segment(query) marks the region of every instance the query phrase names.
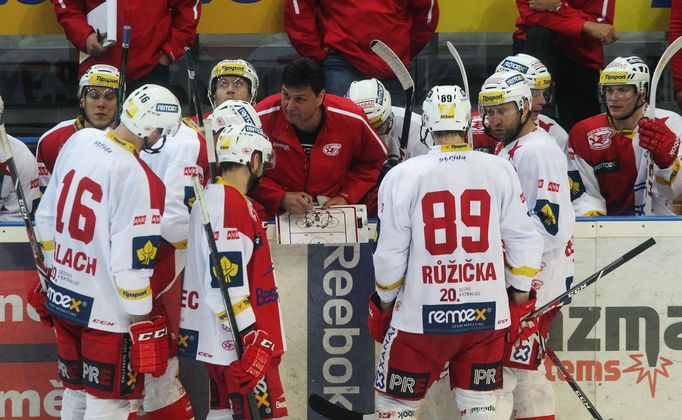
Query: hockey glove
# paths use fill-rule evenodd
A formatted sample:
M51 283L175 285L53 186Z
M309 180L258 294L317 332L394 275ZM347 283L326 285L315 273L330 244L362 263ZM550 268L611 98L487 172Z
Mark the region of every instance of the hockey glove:
M249 332L243 337L244 351L241 358L231 363L228 367L228 371L231 378L238 384L241 393L246 393L253 388L264 375L274 351L275 345L270 339L266 331L262 330L254 330Z
M47 310L46 303L46 293L42 291L42 286L40 280L32 290L28 292L27 299L28 303L33 307L39 316L41 324L48 327L53 327L52 314Z
M639 126L640 146L650 152L654 161L659 168L664 169L672 165L678 155L680 144L680 140L678 136L668 128L663 121L646 118L642 118L639 122Z
M525 316L529 314L535 309L536 299L535 292L531 291L530 299L526 302L521 304L516 304L513 300L509 300L511 325L509 328L507 335L507 342L513 344L515 348L519 348L523 342L528 340L531 336L539 331L540 327L540 321L539 317L532 318L521 321Z
M369 331L374 340L380 343L382 343L390 325L393 311L389 311L381 312L381 302L376 290L370 295L369 302L368 325Z
M134 371L145 374L152 374L155 378L163 375L167 369L169 356L169 334L165 318L161 314L148 321L143 321L130 325L129 330L132 339L131 358L131 366Z

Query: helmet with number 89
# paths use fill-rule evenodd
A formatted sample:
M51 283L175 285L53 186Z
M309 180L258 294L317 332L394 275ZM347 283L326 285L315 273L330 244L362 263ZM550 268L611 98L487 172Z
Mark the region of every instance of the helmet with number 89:
M155 129L161 129L161 136L168 135L173 129L177 128L181 118L181 108L178 99L166 88L158 85L148 84L139 88L129 95L123 104L121 118L121 123L134 134L141 138L148 137Z
M524 102L527 101L529 109L532 103L532 96L530 88L526 79L522 73L505 71L506 72L497 72L490 76L484 83L479 94L479 110L481 115L484 115L484 106L492 106L510 102L515 103L519 111L523 113L524 107Z
M248 165L254 152L261 152L264 165L271 161L273 154L272 146L266 134L258 127L248 124L236 124L227 126L223 132L219 135L217 142L217 158L220 163L227 162L231 162Z
M471 121L471 107L470 102L463 89L455 85L442 85L440 86L435 86L429 91L423 104L422 119L422 124L429 132L448 131L465 131L469 128Z

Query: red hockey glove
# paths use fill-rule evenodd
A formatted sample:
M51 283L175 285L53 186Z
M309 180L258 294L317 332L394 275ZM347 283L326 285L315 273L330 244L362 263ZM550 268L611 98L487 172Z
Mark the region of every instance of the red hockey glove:
M44 326L51 327L53 326L52 315L47 309L46 304L46 293L42 291L42 286L40 280L32 290L28 292L27 299L28 303L32 306L40 317L40 321Z
M536 300L536 296L534 292L531 292L531 296L529 300L522 304L518 305L511 300L509 301L510 309L510 313L511 325L507 334L507 342L514 344L514 348L518 348L522 342L527 341L531 336L539 331L540 327L540 321L539 317L534 317L534 318L521 321L524 317L532 312L535 308Z
M680 140L678 136L668 128L663 121L646 118L642 118L639 122L639 126L638 130L640 138L640 146L650 152L656 165L663 169L668 167L673 164L677 156L680 145Z
M149 373L156 377L163 375L168 365L169 353L169 334L165 318L160 315L155 317L150 321L143 321L130 325L129 330L132 339L131 358L131 366L134 371L145 374Z
M245 393L252 389L264 375L274 351L275 345L270 339L266 331L262 330L253 330L243 336L244 352L241 358L231 363L228 367L229 374L233 381L239 384L240 388L240 392Z
M369 332L375 341L382 343L390 325L393 311L382 312L380 307L381 303L380 298L375 290L370 296L369 301L368 326Z

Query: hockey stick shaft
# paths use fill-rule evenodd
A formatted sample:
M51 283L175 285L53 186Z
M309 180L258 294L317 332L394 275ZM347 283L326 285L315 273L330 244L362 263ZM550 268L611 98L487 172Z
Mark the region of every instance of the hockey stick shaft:
M391 48L381 41L376 39L370 42L370 48L383 60L396 76L405 92L406 101L405 104L405 113L401 133L400 146L403 150L407 147L411 122L414 96L414 82L406 67Z
M535 310L523 319L527 319L546 314L555 307L567 303L569 300L602 277L610 273L623 264L630 260L655 244L656 242L653 238L649 238L603 268L586 279L541 307Z
M216 171L216 163L217 161L214 136L212 126L212 118L207 118L204 122L204 132L207 149L210 177L210 183L214 183L217 176Z
M30 217L28 209L28 204L19 177L17 168L9 142L4 123L0 123L0 142L7 160L7 166L9 170L14 189L16 193L20 211L25 228L36 267L40 275L39 276L43 290L47 290L47 286L46 281L49 277L44 262L44 257Z
M128 25L124 25L123 30L121 60L119 71L120 77L118 91L118 98L116 110L116 125L120 124L120 118L122 110L123 102L126 92L126 76L128 57L128 53L132 28Z
M227 285L230 281L225 275L219 260L217 246L213 235L213 231L198 175L193 175L192 180L196 199L195 204L199 206L201 212L202 222L209 247L212 267L218 278L218 282L225 307L231 330L234 338L235 351L240 360L244 351L242 342L239 335L239 331ZM260 419L253 391L250 390L247 397L249 409L252 419Z
M311 409L318 414L319 414L328 419L335 420L376 420L377 418L376 414L372 413L362 413L347 409L331 402L318 394L311 394L308 400L308 404Z
M190 83L191 94L190 97L193 104L194 112L197 118L198 124L202 128L204 125L203 120L203 116L201 110L201 104L199 96L198 82L196 79L196 74L195 70L194 61L192 57L191 51L189 47L184 48L187 65L187 72Z
M553 350L549 346L545 346L545 350L546 352L552 360L555 366L560 370L567 382L583 405L590 413L594 419L602 420L602 417L597 410L594 404L589 399L566 368Z
M464 89L468 99L471 101L471 99L468 82L467 73L460 55L454 46L450 41L447 41L447 47L450 53L456 62L458 66L462 79L464 85ZM473 133L470 128L467 132L468 143L470 147L474 148L473 141Z

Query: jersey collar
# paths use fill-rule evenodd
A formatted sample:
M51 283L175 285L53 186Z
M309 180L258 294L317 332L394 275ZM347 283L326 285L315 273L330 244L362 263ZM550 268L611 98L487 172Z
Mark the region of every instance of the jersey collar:
M438 152L443 153L450 152L454 152L469 151L473 149L467 144L448 144L446 145L437 145L431 146L430 152L434 153Z
M244 199L248 201L247 197L237 188L232 184L225 180L220 176L217 176L215 180L215 184L217 184L231 187L240 193L240 194Z
M614 123L610 115L607 114L607 118L609 123L614 130L627 138L632 139L633 139L635 131L630 129L619 130L616 128Z
M82 129L86 127L85 126L84 120L82 115L80 115L75 119L74 124L74 126L77 132L78 131Z
M137 148L133 144L114 134L114 132L110 130L105 133L106 137L114 143L128 151L136 155L138 154Z

